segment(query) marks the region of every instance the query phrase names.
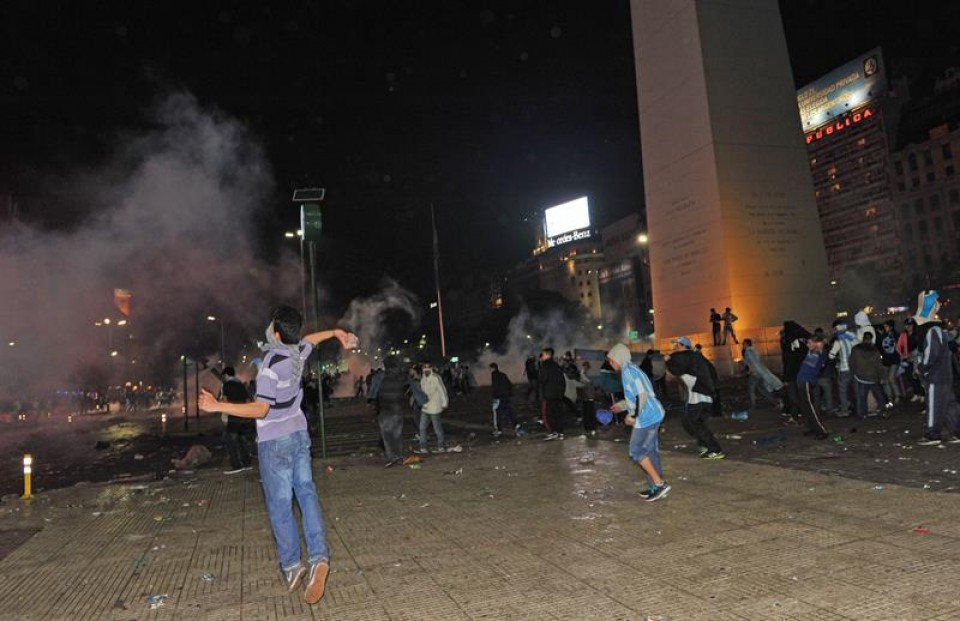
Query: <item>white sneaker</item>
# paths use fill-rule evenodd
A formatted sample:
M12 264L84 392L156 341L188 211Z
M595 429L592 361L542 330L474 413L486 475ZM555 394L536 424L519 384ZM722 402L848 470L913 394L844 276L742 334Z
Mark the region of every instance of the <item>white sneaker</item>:
M240 468L223 471L225 475L231 475L240 473L246 470L247 469L242 467Z

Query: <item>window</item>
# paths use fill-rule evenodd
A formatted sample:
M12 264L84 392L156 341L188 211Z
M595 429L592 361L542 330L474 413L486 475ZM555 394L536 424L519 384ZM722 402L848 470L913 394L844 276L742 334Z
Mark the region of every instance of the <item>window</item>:
M926 174L926 181L929 182L934 182L935 180L935 175L933 171L928 171Z
M924 204L922 199L916 199L914 203L914 210L916 215L924 215Z
M947 165L944 170L946 178L947 177L953 177L955 173L954 166L952 165Z
M901 161L897 161L894 163L894 167L896 175L901 176L903 175L904 169L903 171L903 166Z
M949 204L954 205L960 204L960 192L957 188L949 189Z
M938 211L940 208L941 203L940 201L940 197L938 194L934 194L929 197L928 202L931 210Z
M919 188L920 183L918 178L913 178L911 181L911 187L914 189Z
M921 220L917 223L921 238L928 238L928 225L926 220Z
M911 172L915 172L918 171L916 154L912 153L908 155L908 167Z
M906 191L906 187L903 181L897 183L897 190L900 192L904 192Z
M960 211L956 211L953 213L953 217L954 229L956 230L960 230Z
M911 224L905 224L903 228L904 233L906 238L912 240L913 236L913 228Z
M924 165L929 167L933 165L933 161L932 154L930 150L925 150L923 154Z
M943 159L948 160L952 159L952 149L950 143L942 144L941 150Z

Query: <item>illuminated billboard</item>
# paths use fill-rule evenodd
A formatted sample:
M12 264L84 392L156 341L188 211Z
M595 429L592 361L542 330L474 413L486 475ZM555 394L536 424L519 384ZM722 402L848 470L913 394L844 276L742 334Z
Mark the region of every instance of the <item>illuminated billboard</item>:
M549 246L553 246L571 241L590 237L590 219L588 197L579 198L547 209L544 214L545 220L545 231Z
M797 100L803 129L805 133L832 122L845 113L858 108L882 95L886 90L885 69L882 58L881 49L877 47L865 53L797 91Z

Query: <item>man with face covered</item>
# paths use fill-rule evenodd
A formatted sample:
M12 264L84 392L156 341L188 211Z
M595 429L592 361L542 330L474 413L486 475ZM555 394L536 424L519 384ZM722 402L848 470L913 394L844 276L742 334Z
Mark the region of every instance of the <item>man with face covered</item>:
M290 306L280 306L273 314L266 335L265 355L257 379L257 392L254 401L249 403L220 403L210 392L202 391L199 403L201 411L222 412L234 417L256 419L260 476L283 579L289 592L295 592L306 575L308 579L303 601L314 605L323 597L329 568L329 556L322 514L313 480L307 422L302 410L303 393L301 380L306 361L315 347L324 341L336 338L346 350L358 345L357 336L339 329L327 330L306 335L301 340L302 318L300 312ZM306 567L301 560L300 534L292 506L295 496L302 518L303 537L307 546L308 562Z
M446 388L440 376L429 362L423 365L423 376L420 383L421 388L427 397L427 402L422 406L420 424L420 437L421 447L426 448L428 428L428 424L432 424L437 440L437 452L443 452L445 448L444 432L440 415L449 406L449 400Z

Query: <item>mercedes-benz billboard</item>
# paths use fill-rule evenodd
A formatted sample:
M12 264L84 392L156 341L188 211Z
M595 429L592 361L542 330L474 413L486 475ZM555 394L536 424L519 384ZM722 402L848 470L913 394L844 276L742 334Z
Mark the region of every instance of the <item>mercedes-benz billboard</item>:
M545 235L548 246L551 247L578 240L591 238L589 205L588 197L584 196L562 204L546 209L544 213L545 229Z

